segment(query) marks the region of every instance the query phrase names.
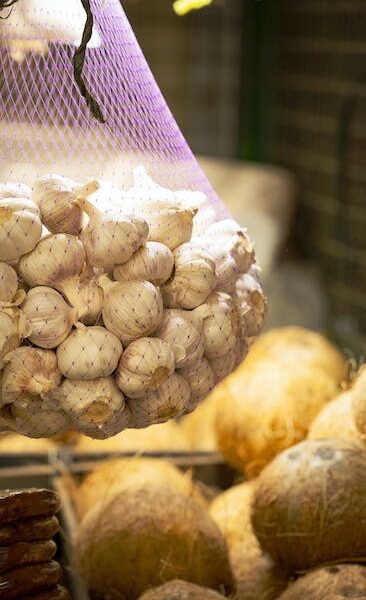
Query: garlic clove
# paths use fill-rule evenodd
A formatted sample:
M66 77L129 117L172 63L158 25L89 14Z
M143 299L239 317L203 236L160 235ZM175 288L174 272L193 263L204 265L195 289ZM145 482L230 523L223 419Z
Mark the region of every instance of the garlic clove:
M77 198L77 204L89 217L89 221L87 225L80 234L80 238L84 245L86 252L88 264L94 267L101 267L112 266L123 263L130 259L136 250L143 244L147 237L148 233L148 226L145 220L135 216L125 215L121 212L115 211L104 214L89 202L83 198Z
M123 393L132 398L136 398L143 395L147 392L155 390L161 386L174 372L175 364L174 354L170 345L166 342L157 338L149 337L144 337L130 343L120 359L115 375L116 383Z
M27 185L20 183L10 183L0 183L0 198L26 198L31 199L31 189Z
M189 385L183 377L174 372L157 390L148 393L140 398L127 400L128 405L131 412L131 418L128 426L132 428L142 428L153 424L165 422L171 419L179 416L185 413L190 401L190 390Z
M221 292L213 292L204 304L193 310L191 317L195 322L198 328L201 324L202 330L202 335L205 355L210 359L225 355L228 352L234 347L240 334L239 316L234 302L228 294Z
M120 357L122 353L122 344L116 336L105 328L100 326L92 326L88 327L80 323L76 323L76 327L57 349L56 354L59 368L62 374L70 379L85 379L87 380L110 376L116 368Z
M36 286L28 291L22 309L30 328L29 340L36 345L42 348L48 349L55 348L63 342L71 331L72 327L78 319L77 311L69 306L65 301L59 292L49 287L43 286Z
M0 261L7 262L16 261L23 255L33 250L41 236L42 226L39 214L38 208L30 199L9 197L3 198L0 197Z
M5 264L7 263L0 262L0 302L8 303L12 301L15 296L17 292L18 286L18 279L16 271L9 265Z
M84 265L86 256L83 246L79 239L74 236L66 234L56 234L47 236L40 241L33 251L20 258L19 265L19 272L23 280L31 287L42 285L53 287L62 292L66 280L80 274Z
M104 297L103 291L93 276L85 277L82 275L69 278L63 282L62 287L63 294L69 303L76 311L80 321L86 325L95 325L101 316L102 312Z
M62 176L50 174L39 178L33 185L32 200L39 206L43 223L51 233L66 233L76 235L79 233L82 227L83 214L81 209L73 202L78 196L87 198L100 188L97 181L93 180L81 186L73 181Z
M138 281L116 282L112 283L107 276L102 275L98 279L98 283L102 288L104 292L104 304L102 314L105 327L114 334L126 345L139 338L149 336L158 326L162 318L163 312L163 305L161 295L159 291L154 285L147 281Z
M215 375L207 359L204 357L197 361L189 367L179 370L179 374L189 383L191 398L190 405L190 409L195 408L198 403L206 397L213 388L215 384Z
M193 224L193 219L197 212L197 208L185 208L179 203L175 201L165 200L154 200L145 202L142 206L136 208L136 214L140 215L147 221L149 228L148 240L153 241L160 242L166 245L170 250L174 250L178 246L190 240L192 234Z
M59 388L53 392L52 396L59 408L70 417L76 429L96 438L102 439L114 435L126 427L129 420L129 411L126 406L124 396L115 383L112 377L103 377L92 380L75 380L65 379Z
M211 256L203 249L190 243L185 243L176 248L173 253L174 259L174 272L171 278L162 289L164 305L171 308L176 308L193 309L203 303L215 288L217 281L215 270L215 263Z
M34 402L42 400L53 389L59 385L61 378L61 374L58 369L56 356L53 351L23 346L12 351L6 355L4 361L6 365L3 372L2 387L2 404L13 404L22 408L28 409L32 413L32 407Z
M168 280L172 272L174 265L174 258L170 248L159 242L146 242L146 244L136 251L128 261L121 265L115 267L113 273L114 279L118 281L137 280L145 280L157 285L161 285Z
M187 367L194 363L203 356L204 351L203 340L199 330L191 319L191 314L187 311L175 309L166 309L161 322L154 335L169 343L173 350L176 362L176 368L180 368Z

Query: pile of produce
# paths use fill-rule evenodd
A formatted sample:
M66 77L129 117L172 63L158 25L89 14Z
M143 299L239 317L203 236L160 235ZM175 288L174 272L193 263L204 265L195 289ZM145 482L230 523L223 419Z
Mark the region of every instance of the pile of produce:
M81 185L59 175L46 175L32 182L32 189L24 184L0 184L0 372L1 379L0 428L38 438L61 434L73 429L97 439L109 438L127 427L140 428L191 412L216 384L239 364L262 326L266 310L266 301L259 282L253 247L245 231L229 219L208 225L204 194L190 191L170 191L153 182L141 166L134 171L134 185L127 191L93 180Z

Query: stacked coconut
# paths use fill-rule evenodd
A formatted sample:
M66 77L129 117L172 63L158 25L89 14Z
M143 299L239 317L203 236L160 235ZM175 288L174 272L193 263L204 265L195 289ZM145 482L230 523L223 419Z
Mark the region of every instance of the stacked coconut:
M22 184L1 184L0 189L0 326L1 427L34 437L50 436L75 429L99 440L114 435L127 427L140 428L191 412L205 395L240 362L262 326L267 305L259 282L253 247L245 231L231 220L206 225L211 211L205 208L203 194L189 191L172 192L154 183L142 168L137 168L133 187L124 193L113 186L94 181L81 185L57 175L42 176L30 188Z

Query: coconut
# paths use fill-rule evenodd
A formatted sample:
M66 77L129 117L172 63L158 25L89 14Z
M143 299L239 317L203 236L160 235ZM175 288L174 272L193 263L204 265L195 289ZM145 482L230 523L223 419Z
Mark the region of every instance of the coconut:
M80 572L84 578L91 594L98 597L134 600L147 589L175 579L182 579L205 587L229 591L232 581L228 555L225 541L219 529L199 502L169 485L150 479L152 481L129 486L106 502L101 502L91 508L80 523L75 540L75 548Z
M366 598L366 566L351 564L338 564L317 569L312 571L300 578L295 582L280 596L278 600L359 600Z
M174 580L144 593L140 598L140 600L224 600L224 596L212 590L194 584L179 580Z
M80 436L76 448L77 451L84 452L141 452L147 451L152 452L190 452L190 444L187 436L179 424L171 420L165 423L157 424L148 427L144 429L127 429L116 435L105 440L97 440L84 436Z
M361 369L356 379L352 389L353 399L353 409L355 420L356 426L360 432L364 435L366 435L366 366L361 368Z
M21 453L55 452L57 448L56 444L47 438L41 438L37 439L28 437L14 433L8 433L0 437L0 453L12 453L16 454Z
M366 440L366 436L363 436L356 427L352 404L352 399L353 395L351 390L347 390L339 395L325 406L312 423L308 435L308 439L335 438L339 438L352 441L362 441Z
M254 480L234 486L216 497L209 507L209 513L221 530L226 540L229 549L230 561L237 593L234 600L274 600L287 587L288 575L272 562L270 557L266 556L261 549L252 529L250 517L251 507L254 491Z
M191 448L196 451L213 452L217 452L218 448L216 439L215 426L215 422L221 399L213 391L206 399L202 401L194 411L183 417L180 423L183 430L189 440Z
M133 457L131 458L115 458L98 464L92 472L88 474L79 487L76 497L76 505L79 516L83 516L95 505L99 503L107 504L111 498L127 487L139 485L148 482L160 482L164 485L173 487L188 497L192 495L200 502L207 505L192 480L190 473L184 474L172 464L165 460L150 458Z
M268 552L278 564L298 572L329 562L356 561L365 557L366 539L366 451L360 443L330 438L323 440L307 440L280 454L262 472L255 485L255 492L252 507L252 524L256 535L264 551Z
M215 428L219 449L230 464L244 471L247 478L256 476L275 455L305 438L311 423L326 403L339 393L339 385L343 376L344 360L336 349L318 334L297 328L287 328L269 333L252 346L247 358L233 374L219 384L213 393L217 400L218 408L215 419ZM329 350L329 360L326 354Z

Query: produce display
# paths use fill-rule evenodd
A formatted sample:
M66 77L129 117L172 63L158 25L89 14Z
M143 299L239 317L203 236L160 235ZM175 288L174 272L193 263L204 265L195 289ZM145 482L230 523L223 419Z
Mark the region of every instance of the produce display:
M32 189L24 184L0 183L0 365L1 371L0 428L37 438L46 437L75 430L97 439L109 438L126 428L143 428L191 412L216 384L239 364L262 327L266 310L266 301L259 282L253 247L245 231L230 219L208 224L205 220L204 193L189 191L171 191L156 184L142 167L136 167L133 186L127 192L95 179L81 185L60 175L45 175L32 182Z

